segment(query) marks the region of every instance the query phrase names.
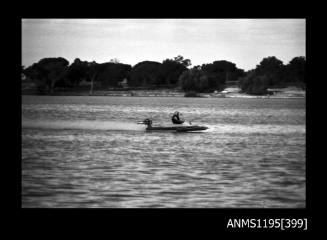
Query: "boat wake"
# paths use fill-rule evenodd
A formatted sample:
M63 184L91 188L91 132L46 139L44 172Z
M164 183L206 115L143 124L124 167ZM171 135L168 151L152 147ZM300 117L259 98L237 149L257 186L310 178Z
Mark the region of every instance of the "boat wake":
M294 133L305 134L306 130L304 125L281 125L275 124L277 125L271 124L253 124L249 125L237 124L218 124L214 125L207 125L208 129L203 132L209 132L223 134L278 134L289 134Z
M93 130L115 130L138 131L144 131L146 126L139 125L135 123L129 122L106 121L94 120L71 121L67 120L32 120L22 119L22 128L43 129L70 129Z
M70 121L68 120L40 120L22 119L22 129L50 129L67 130L72 129L89 130L126 131L145 131L146 126L141 124L137 124L137 122L121 122L115 121L93 120ZM283 134L298 133L305 134L305 125L276 125L254 124L250 125L234 124L221 124L209 125L205 124L208 128L208 129L200 132L206 133L223 134L254 134L258 133L271 134Z

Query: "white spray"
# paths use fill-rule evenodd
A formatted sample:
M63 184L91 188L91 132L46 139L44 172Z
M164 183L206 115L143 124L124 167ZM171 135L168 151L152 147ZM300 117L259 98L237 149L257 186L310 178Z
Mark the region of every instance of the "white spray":
M140 131L144 131L146 127L145 125L138 125L137 123L127 122L104 121L98 120L83 120L79 121L59 120L38 120L22 119L22 128L30 128L53 129L74 129L97 130L121 130Z

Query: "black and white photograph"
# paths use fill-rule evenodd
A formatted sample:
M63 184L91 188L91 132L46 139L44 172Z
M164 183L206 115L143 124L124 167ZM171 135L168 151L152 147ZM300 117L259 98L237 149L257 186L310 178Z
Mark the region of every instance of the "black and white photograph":
M300 18L79 18L21 18L21 186L21 208L192 208L239 209L306 209L306 18Z

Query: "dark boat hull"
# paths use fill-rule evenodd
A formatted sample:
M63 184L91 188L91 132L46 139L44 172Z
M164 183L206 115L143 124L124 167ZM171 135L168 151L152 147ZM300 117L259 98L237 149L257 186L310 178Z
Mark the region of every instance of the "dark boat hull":
M203 126L193 125L195 126L181 126L163 127L147 127L146 130L149 131L164 131L181 132L185 132L202 131L208 129L207 127Z

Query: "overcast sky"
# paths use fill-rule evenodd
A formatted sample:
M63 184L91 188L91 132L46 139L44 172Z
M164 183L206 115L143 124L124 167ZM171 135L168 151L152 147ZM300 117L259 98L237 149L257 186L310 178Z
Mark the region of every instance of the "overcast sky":
M240 68L247 70L255 68L264 57L275 56L286 64L293 58L297 56L305 56L305 19L22 19L22 64L26 67L46 57L65 57L70 63L76 58L89 61L95 61L99 63L107 62L114 58L118 58L123 63L134 65L139 62L147 60L161 62L166 59L180 55L191 60L193 66L220 60L227 60L233 62Z

